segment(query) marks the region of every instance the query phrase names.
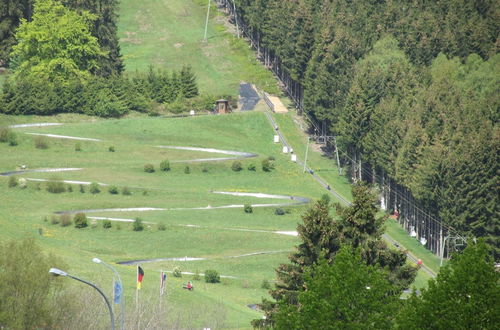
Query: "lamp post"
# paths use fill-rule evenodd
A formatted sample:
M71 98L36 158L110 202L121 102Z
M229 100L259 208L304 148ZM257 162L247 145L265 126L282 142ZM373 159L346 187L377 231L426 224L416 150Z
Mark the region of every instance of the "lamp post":
M125 312L124 295L122 294L123 290L123 287L121 278L119 274L114 267L111 266L111 265L104 262L98 258L93 258L92 260L94 263L101 264L109 269L113 271L117 278L120 286L121 291L120 302L120 327L122 330L125 329L124 323L125 317ZM113 293L115 289L114 285L113 284Z
M68 277L86 284L92 287L98 291L104 299L108 308L110 314L111 324L111 330L115 330L114 317L114 315L110 304L108 299L101 289L92 283L79 278L75 276L71 275L66 272L56 268L50 268L49 273L55 276L61 276Z
M207 40L207 33L208 25L210 10L211 0L209 0L208 3L207 13L205 26L204 39L203 39L205 43Z

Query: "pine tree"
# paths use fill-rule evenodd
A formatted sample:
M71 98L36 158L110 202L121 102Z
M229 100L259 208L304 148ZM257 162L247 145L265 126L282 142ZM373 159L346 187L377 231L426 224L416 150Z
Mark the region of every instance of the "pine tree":
M179 77L181 93L186 98L190 98L194 97L198 95L198 88L196 82L196 78L194 74L190 65L186 65L188 66L183 66L183 67L180 72L180 77Z

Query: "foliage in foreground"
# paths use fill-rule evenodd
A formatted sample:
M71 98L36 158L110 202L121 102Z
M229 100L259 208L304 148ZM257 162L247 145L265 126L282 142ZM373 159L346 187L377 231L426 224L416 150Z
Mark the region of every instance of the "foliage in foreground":
M394 311L398 309L399 301L399 295L393 293L393 287L387 279L387 275L380 267L366 264L361 255L360 249L354 250L347 245L340 248L331 265L326 259L322 259L306 271L304 283L306 290L301 292L298 296L298 305L288 304L282 301L279 311L275 317L277 329L336 329L365 328L386 329L390 327L394 316Z
M499 284L500 274L496 269L488 247L482 240L475 244L470 240L462 254L454 255L451 261L441 269L436 279L431 279L428 284L428 288L423 290L420 296L412 295L408 300L397 320L399 329L496 329L500 323L500 288Z
M52 266L64 269L68 268L59 259L51 255L46 256L32 238L17 242L13 241L5 243L0 243L0 287L0 328L17 329L54 328L68 320L72 303L68 296L64 295L62 286L64 282L49 275L48 271Z

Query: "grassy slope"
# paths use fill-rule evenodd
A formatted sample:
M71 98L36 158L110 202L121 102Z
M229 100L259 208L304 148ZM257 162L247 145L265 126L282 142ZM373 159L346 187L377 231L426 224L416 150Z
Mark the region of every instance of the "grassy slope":
M228 327L241 327L260 314L244 306L257 302L268 293L259 287L263 279L273 280L275 266L287 260L285 252L275 254L234 258L227 257L262 251L290 251L298 242L298 238L268 233L233 231L224 228L271 230L294 230L304 207L288 207L291 213L283 216L274 215L274 209L256 208L253 214L246 214L239 209L201 211L183 210L159 212L99 213L94 215L128 218L139 216L144 220L167 225L166 231L158 231L155 226L143 232L131 232L130 225L124 224L105 231L101 226L80 230L52 225L42 219L57 210L117 207L198 207L250 203L273 203L277 200L236 197L212 194L210 190L233 190L297 195L318 198L321 189L280 153L280 147L272 143L273 132L262 113L247 113L221 116L173 119L139 118L116 120L83 121L74 124L75 117L59 117L60 120L69 119L70 123L57 127L16 129L19 145L14 148L0 143L0 170L10 170L21 164L27 164L30 168L45 167L84 167L84 171L57 173L58 178L111 183L120 186L138 186L143 188L132 189L132 196L112 195L105 191L95 196L88 193L81 194L76 185L70 193L50 194L44 190L36 190L36 183L29 183L29 189L0 189L0 219L2 239L17 239L21 237L36 237L45 249L63 257L74 272L107 287L107 274L99 274L90 262L92 257L97 256L110 262L133 259L188 256L210 258L204 261L188 262L158 262L143 265L147 275L142 295L154 295L157 289L157 271L180 265L184 271L197 272L212 268L239 279L227 280L220 286L197 284L198 289L188 297L180 288L182 280L171 278L169 284L172 294L166 300L181 309L194 303L192 308L203 309L220 303L226 314ZM266 174L259 167L256 172L246 170L237 173L230 170L231 161L207 164L209 173L202 172L202 165L191 165L191 175L184 174L184 164L173 164L170 173L145 174L142 167L146 161L156 165L164 158L172 160L190 158L188 152L151 148L159 144L208 147L255 152L259 154L259 158L242 161L245 169L250 162L258 164L265 157L272 155L276 156L277 170ZM104 142L81 142L82 152L74 151L75 140L48 139L49 149L35 149L32 137L21 132L43 132L84 137L102 138ZM133 302L135 266L118 266L124 278L129 303ZM35 121L34 117L17 117L1 116L3 122ZM35 178L50 178L54 174L42 173L30 173L23 176ZM178 226L187 224L205 226L202 228L189 228ZM6 177L0 177L0 186L6 187ZM108 152L108 145L115 145L116 153ZM43 238L36 235L40 227L44 233ZM142 195L142 190L148 190L148 196ZM192 296L201 300L193 303Z
M222 17L218 16L215 6L211 7L211 19L208 27L207 42L203 42L207 4L201 5L196 1L190 0L146 0L142 1L128 0L121 0L120 5L119 34L121 49L125 63L127 72L144 71L151 65L171 69L178 69L185 64L190 64L197 76L201 92L219 95L222 94L237 95L240 81L245 81L254 83L270 92L277 92L276 82L268 71L259 65L254 55L244 40L238 39L226 32L224 26L217 23L223 23Z

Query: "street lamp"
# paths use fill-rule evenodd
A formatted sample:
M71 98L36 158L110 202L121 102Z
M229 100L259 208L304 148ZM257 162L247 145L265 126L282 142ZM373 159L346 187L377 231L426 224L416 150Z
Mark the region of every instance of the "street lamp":
M50 268L49 273L55 276L61 276L68 277L86 284L92 287L98 291L104 299L108 308L110 314L111 324L111 329L113 330L115 329L114 318L113 312L110 304L108 299L105 295L102 290L92 283L71 275L66 272L56 268Z
M304 162L303 173L305 173L306 169L307 160L309 145L310 141L310 137L308 135L307 139L308 139L307 141L306 150Z
M120 325L122 330L126 328L124 327L125 313L125 308L123 292L123 287L121 278L119 274L114 267L104 262L98 258L93 258L92 260L94 263L101 264L109 269L113 271L116 276L117 277L121 292L120 297ZM115 292L115 287L113 284L113 292Z

